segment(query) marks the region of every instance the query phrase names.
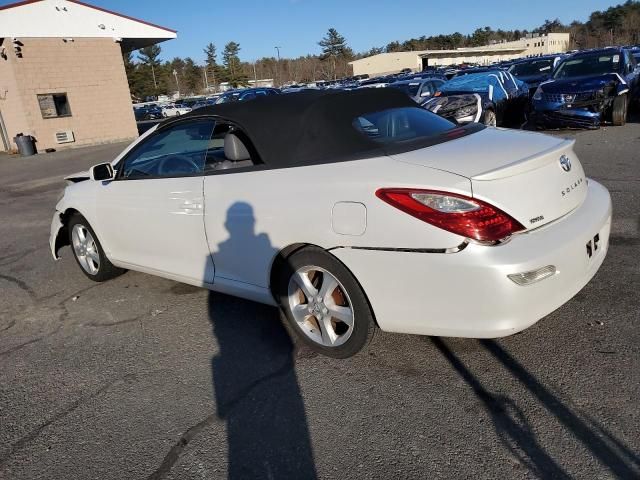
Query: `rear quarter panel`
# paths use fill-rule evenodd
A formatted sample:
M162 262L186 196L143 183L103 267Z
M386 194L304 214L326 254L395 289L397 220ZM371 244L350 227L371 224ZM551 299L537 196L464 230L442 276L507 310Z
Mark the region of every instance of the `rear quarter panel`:
M464 177L424 167L397 162L387 157L365 160L283 169L205 176L205 228L216 267L216 276L265 287L269 285L270 268L275 255L282 249L292 244L303 243L313 244L326 249L344 246L384 248L454 248L462 242L463 238L427 224L390 206L375 196L375 192L381 187L409 187L444 190L467 195L471 193L470 181ZM361 235L345 235L334 232L332 221L332 212L336 202L353 202L363 204L366 209L366 229Z

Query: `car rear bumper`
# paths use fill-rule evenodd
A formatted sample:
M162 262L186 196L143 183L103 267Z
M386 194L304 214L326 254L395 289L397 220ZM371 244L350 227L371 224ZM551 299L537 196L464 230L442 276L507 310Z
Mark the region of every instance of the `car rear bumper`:
M565 217L532 231L514 236L508 243L491 247L471 243L459 253L427 253L340 248L332 251L355 275L367 295L379 325L385 331L427 335L487 338L506 336L527 328L565 303L583 288L595 274L601 265L607 252L611 220L611 202L608 190L589 179L588 194L583 204ZM549 265L555 266L557 271L555 275L528 286L519 286L506 275L535 270ZM600 237L596 251L592 246L592 257L588 255L586 246L596 235Z

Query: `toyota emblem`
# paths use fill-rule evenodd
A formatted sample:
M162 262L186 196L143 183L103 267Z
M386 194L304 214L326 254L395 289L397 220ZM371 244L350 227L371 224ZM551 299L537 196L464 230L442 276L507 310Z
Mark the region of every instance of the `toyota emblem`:
M565 172L569 172L572 168L570 159L565 155L562 155L559 160L560 164L562 168Z

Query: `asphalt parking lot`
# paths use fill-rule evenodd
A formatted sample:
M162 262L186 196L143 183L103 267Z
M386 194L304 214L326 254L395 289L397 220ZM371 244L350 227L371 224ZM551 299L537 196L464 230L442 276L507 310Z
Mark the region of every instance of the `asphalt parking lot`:
M60 262L53 262L47 245L52 210L63 185L62 176L112 158L124 145L107 145L27 158L0 156L0 479L133 478L168 479L243 478L640 478L640 209L640 122L622 127L580 132L553 132L578 139L576 149L589 176L607 185L613 197L614 217L609 255L593 282L566 305L521 334L498 340L477 341L379 333L366 351L349 360L333 360L294 347L279 322L276 309L135 272L103 284L92 283L79 271L67 247Z

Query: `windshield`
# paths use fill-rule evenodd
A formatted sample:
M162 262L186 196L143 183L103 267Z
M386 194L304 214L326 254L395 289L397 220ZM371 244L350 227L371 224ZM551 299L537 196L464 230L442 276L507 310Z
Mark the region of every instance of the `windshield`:
M405 141L418 140L429 138L452 129L456 126L447 120L418 107L414 108L405 107L385 110L361 115L353 121L353 126L359 131L375 141L380 143L389 144Z
M515 64L510 67L508 71L512 74L516 76L531 76L540 74L549 73L552 69L553 59L545 59L536 61L526 62Z
M234 93L230 94L226 94L221 96L217 99L215 103L218 104L233 102L238 101L239 99L240 93Z
M410 83L397 83L389 85L390 87L395 88L402 91L406 94L414 98L418 93L420 86L420 82L412 82Z
M478 74L470 74L454 78L439 87L439 91L444 93L451 92L487 92L490 86L496 87L499 83L496 74L476 73Z
M596 54L568 59L562 62L552 77L557 79L591 75L599 75L609 73L614 73L619 71L621 66L621 61L620 54L617 53L613 54Z

